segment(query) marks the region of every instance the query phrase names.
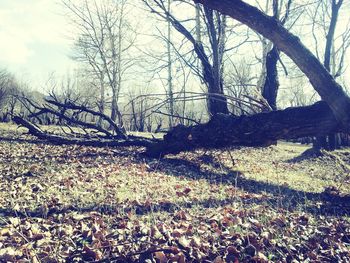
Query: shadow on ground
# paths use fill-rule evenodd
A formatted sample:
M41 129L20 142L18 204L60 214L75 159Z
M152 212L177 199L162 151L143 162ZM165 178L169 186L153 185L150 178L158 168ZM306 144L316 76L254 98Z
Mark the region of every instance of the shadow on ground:
M228 205L239 202L243 205L257 204L282 208L289 211L304 211L319 215L350 215L350 196L335 196L325 193L314 193L296 190L286 185L279 185L247 178L240 171L236 171L215 162L214 158L207 156L200 160L214 167L220 167L222 172L210 172L201 170L200 165L194 161L177 158L166 158L158 160L147 158L138 154L140 151L128 148L120 148L113 150L113 153L105 154L110 156L131 157L134 162L144 163L148 163L151 171L157 170L172 176L181 177L187 177L192 180L204 179L213 184L228 184L252 194L263 194L262 198L254 196L243 198L235 196L223 200L211 199L198 201L154 204L122 204L113 205L97 204L86 207L80 207L70 206L49 208L46 212L39 208L34 210L18 211L6 208L0 208L0 216L43 217L53 214L65 213L71 211L84 212L97 211L108 214L113 213L122 213L133 211L140 215L158 211L172 212L182 208L187 208L199 206L204 208L211 207L218 207ZM101 152L97 153L91 153L78 154L74 156L64 156L65 158L90 157L93 159L97 156L101 156ZM10 141L33 143L43 143L34 140L14 139L0 138Z
M202 171L199 165L188 160L172 158L165 158L159 162L169 165L164 167L159 164L158 169L170 175L177 176L186 176L190 179L204 179L211 183L230 184L249 193L260 194L270 194L271 197L267 199L243 200L246 202L260 204L265 203L276 207L280 207L290 211L301 210L320 215L350 215L350 195L342 196L326 192L316 193L303 191L294 189L287 185L280 185L246 178L240 171L233 170L218 163L216 163L212 157L210 164L214 167L221 167L222 173Z

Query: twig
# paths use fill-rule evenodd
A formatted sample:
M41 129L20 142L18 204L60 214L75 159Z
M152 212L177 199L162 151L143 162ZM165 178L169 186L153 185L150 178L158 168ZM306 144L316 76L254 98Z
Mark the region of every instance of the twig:
M152 113L156 113L167 116L174 117L181 119L190 121L195 123L196 124L200 124L199 122L193 119L187 117L176 115L166 113L156 110L157 111L152 111Z

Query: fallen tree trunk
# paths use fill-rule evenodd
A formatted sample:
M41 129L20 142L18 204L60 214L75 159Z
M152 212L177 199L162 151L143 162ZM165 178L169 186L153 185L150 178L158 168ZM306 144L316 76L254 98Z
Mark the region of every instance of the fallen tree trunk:
M162 157L168 154L173 154L198 148L220 148L234 146L268 146L274 144L280 139L292 139L311 136L320 136L335 132L341 132L347 129L337 121L332 111L326 102L322 101L310 106L289 108L282 110L256 114L248 116L238 116L222 114L215 115L208 123L186 127L181 125L176 127L165 135L163 140L149 139L129 135L127 140L107 140L99 138L89 140L85 138L69 138L57 135L45 133L40 128L17 116L13 116L13 121L17 124L28 128L29 133L41 139L57 145L68 144L72 144L101 147L106 146L114 147L123 146L139 146L146 147L146 155L153 157Z
M160 157L167 154L176 153L183 151L192 150L196 148L219 148L233 146L266 146L275 144L278 139L290 139L302 137L324 135L333 132L341 131L345 129L336 119L332 111L326 102L319 102L311 106L290 108L282 110L265 113L261 113L249 116L239 116L219 114L214 116L208 123L196 125L191 127L178 126L166 134L163 141L149 145L147 148L146 154L153 157Z

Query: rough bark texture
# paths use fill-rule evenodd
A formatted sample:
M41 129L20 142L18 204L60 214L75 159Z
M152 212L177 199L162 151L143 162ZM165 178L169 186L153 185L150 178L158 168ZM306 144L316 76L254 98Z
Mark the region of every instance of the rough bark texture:
M273 46L273 48L267 53L266 60L266 77L262 92L262 95L266 100L269 104L273 110L277 110L277 102L276 104L279 85L278 72L277 67L277 63L279 59L279 50L275 47L277 46Z
M240 0L194 0L194 2L203 4L235 19L243 23L272 41L280 50L290 57L305 74L308 78L315 89L318 92L322 99L326 101L339 121L349 129L350 111L350 99L346 94L342 88L314 55L303 45L298 37L292 34L286 29L282 25L279 21L266 15L256 8Z
M341 131L345 128L339 124L329 106L324 102L319 102L311 106L291 108L267 113L262 113L249 116L238 116L220 114L216 115L207 123L190 127L178 126L164 136L164 141L150 145L147 149L147 154L154 157L163 156L170 153L177 153L181 151L192 150L196 148L216 148L233 146L237 145L242 146L266 146L275 144L278 139L291 139L301 137L325 135L331 132Z

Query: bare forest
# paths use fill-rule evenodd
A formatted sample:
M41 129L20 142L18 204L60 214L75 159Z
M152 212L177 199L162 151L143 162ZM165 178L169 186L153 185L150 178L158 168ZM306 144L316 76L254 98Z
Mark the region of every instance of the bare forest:
M35 0L30 5L14 0L0 3L0 15L4 21L0 28L0 35L6 38L0 48L0 262L294 262L350 262L350 18L350 3L345 0L105 0L57 0L50 2Z

